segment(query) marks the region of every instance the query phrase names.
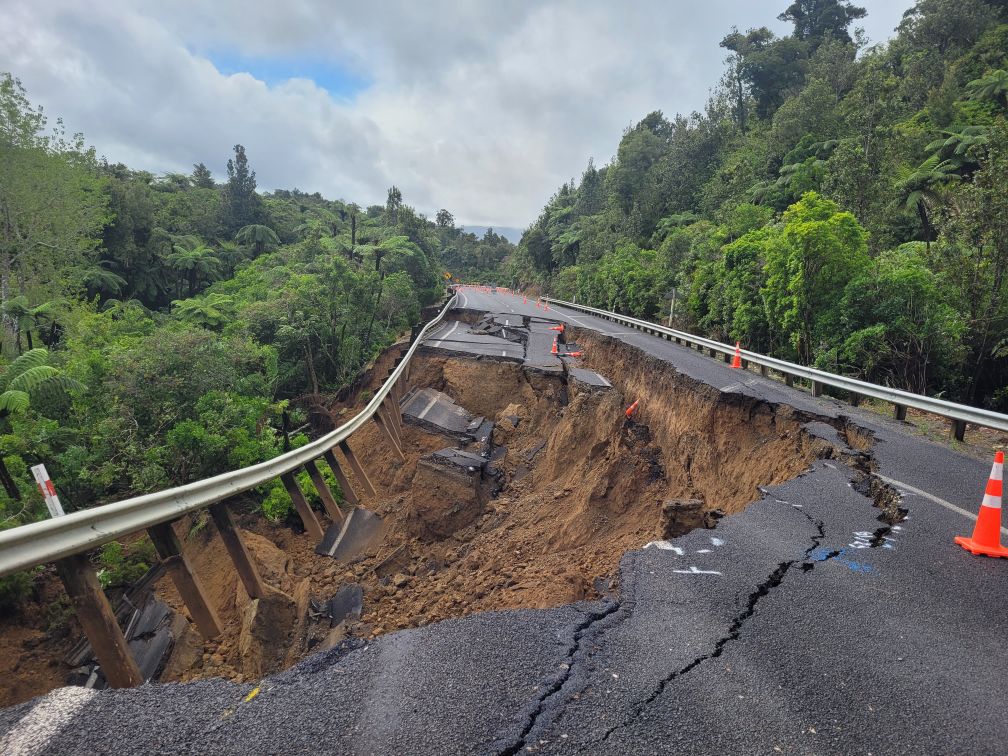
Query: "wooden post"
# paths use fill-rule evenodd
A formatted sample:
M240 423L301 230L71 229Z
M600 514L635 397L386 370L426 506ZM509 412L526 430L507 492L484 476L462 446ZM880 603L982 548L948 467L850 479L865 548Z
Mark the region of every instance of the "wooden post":
M767 377L768 375L768 368L764 365L760 365L760 373L762 377Z
M383 408L394 426L401 447L402 445L402 423L398 403L392 397L388 397L383 405Z
M158 553L164 562L181 597L185 603L195 623L204 637L209 639L218 636L221 632L221 624L216 612L207 597L201 582L194 573L171 523L167 522L149 527L148 532Z
M339 442L339 448L346 458L350 466L362 487L372 496L376 496L376 490L346 441Z
M343 522L345 518L338 505L322 474L313 459L305 463L305 467L323 503L324 508L331 519L335 522Z
M405 457L398 443L394 433L394 429L391 427L390 422L383 419L383 414L380 409L373 417L374 422L382 430L394 452L401 461L405 461Z
M789 374L785 374L784 379L786 386L791 387L793 387L793 380L794 382L793 376Z
M299 486L293 473L286 473L281 476L281 480L292 500L295 508L299 515L304 525L306 533L315 540L320 540L325 536L322 528Z
M343 471L331 449L324 452L324 458L338 481L346 501L353 506L359 505L359 499L353 489L348 478Z
M812 381L811 388L811 395L814 397L820 397L822 394L822 384L816 381Z
M724 353L723 356L723 360L726 364L730 364L732 360L732 356L728 353Z
M717 354L716 350L712 348L711 348L707 351L709 351L709 356L712 358L716 358Z
M209 510L224 544L246 591L250 598L256 599L263 598L266 594L266 589L254 561L249 552L240 531L233 518L231 511L225 503L219 502L209 506Z
M862 400L861 395L855 392L851 391L848 394L848 399L850 404L855 407L859 406Z
M904 405L898 404L894 404L893 407L894 412L894 416L897 421L904 422L906 421L907 407Z
M76 610L76 615L106 678L113 688L133 687L142 684L144 680L137 664L131 653L111 607L102 589L94 569L86 555L76 554L56 562L55 567Z
M966 428L966 421L953 419L951 422L951 437L960 442L964 442L964 436Z

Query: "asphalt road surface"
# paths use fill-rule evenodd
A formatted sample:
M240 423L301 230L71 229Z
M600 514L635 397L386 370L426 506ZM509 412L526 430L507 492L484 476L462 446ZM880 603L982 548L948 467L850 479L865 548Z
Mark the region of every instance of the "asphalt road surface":
M96 693L68 687L0 713L0 753L377 753L531 753L866 754L943 753L1004 754L1008 748L1005 685L1008 678L1008 561L974 557L953 544L953 536L970 533L991 465L906 434L898 422L740 371L673 343L582 314L552 308L545 316L610 334L666 361L676 370L723 390L736 391L827 417L846 415L874 433L876 471L903 492L907 518L890 530L880 526L872 501L853 487L852 472L842 464L820 460L807 474L767 491L761 500L716 527L624 555L621 594L600 601L544 610L486 613L383 636L373 642L317 654L291 670L261 682L258 694L245 701L254 686L212 681ZM505 314L544 315L517 297L464 290L461 307ZM816 422L809 428L842 445L831 426Z

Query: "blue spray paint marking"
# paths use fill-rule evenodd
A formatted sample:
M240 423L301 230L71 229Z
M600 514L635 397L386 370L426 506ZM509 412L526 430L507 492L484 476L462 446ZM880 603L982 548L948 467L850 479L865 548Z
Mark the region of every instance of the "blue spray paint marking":
M852 571L861 574L874 574L878 572L877 568L872 565L867 564L848 559L841 558L847 553L847 549L842 549L837 553L821 546L812 550L809 555L809 561L814 562L821 562L834 560L845 566Z

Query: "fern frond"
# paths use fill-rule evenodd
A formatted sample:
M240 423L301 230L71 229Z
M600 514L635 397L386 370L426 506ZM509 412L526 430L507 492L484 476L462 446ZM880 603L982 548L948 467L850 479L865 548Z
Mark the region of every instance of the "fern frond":
M48 350L44 348L35 348L21 355L11 363L0 377L0 388L4 388L11 383L22 373L35 367L44 365L48 362L49 356Z
M0 394L0 413L18 414L27 411L30 405L30 398L28 394L22 391L8 390Z
M20 391L31 393L48 380L61 373L57 368L47 365L37 365L27 369L20 373L11 380L9 386L10 390Z

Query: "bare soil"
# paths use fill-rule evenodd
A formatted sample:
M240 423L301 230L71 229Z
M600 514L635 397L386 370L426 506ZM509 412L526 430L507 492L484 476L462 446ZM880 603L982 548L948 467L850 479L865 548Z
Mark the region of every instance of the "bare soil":
M182 634L161 680L182 680L218 676L240 681L258 679L345 637L365 638L479 611L559 605L618 589L618 563L625 551L715 522L718 516L738 512L760 496L758 488L794 478L818 457L842 455L801 428L809 419L788 408L720 392L685 377L621 342L588 333L577 333L587 355L583 364L610 379L613 389L590 392L565 376L533 373L514 363L423 355L413 361L411 385L437 388L471 412L494 421L492 473L474 485L421 463L422 456L457 443L404 423L401 436L406 460L400 462L377 427L369 424L349 441L379 492L361 503L384 517L384 539L378 547L348 565L314 553L315 543L292 523L273 525L251 511L238 515L250 549L274 594L261 607L247 597L212 526L187 538L187 550L226 629L220 638L205 642L192 627ZM22 665L8 670L5 705L60 685L66 669L32 680L27 676L49 667L22 651L29 636L10 626L0 630L0 660L18 653ZM328 621L309 617L309 598L326 600L351 582L364 588L363 616L331 630ZM357 384L350 396L329 406L334 424L384 380L394 361L390 357ZM160 580L156 594L185 617L186 611L169 579ZM838 427L852 449L870 449L871 437ZM640 399L634 419L625 418L625 407Z

